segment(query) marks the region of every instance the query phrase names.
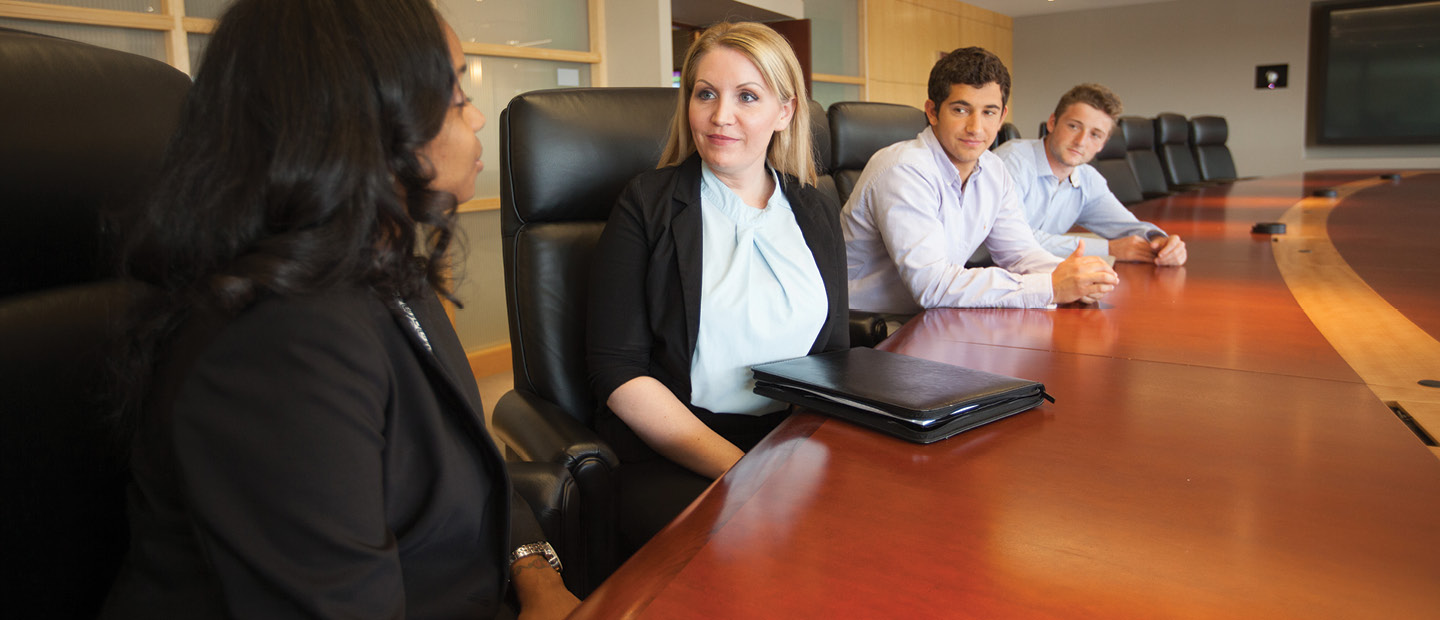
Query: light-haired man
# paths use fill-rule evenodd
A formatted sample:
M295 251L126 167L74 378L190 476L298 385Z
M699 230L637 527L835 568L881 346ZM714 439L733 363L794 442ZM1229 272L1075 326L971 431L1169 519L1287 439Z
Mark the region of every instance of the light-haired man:
M929 126L912 139L883 148L870 159L843 211L842 228L846 239L851 309L907 315L934 307L1044 307L1053 303L1096 302L1114 288L1119 279L1102 258L1086 256L1080 250L1062 261L1036 243L1004 164L988 149L1004 119L1010 86L1009 72L994 54L976 46L951 51L931 69L925 106ZM966 268L965 262L982 243L1000 267Z
M1160 265L1183 265L1187 257L1185 245L1178 235L1168 235L1157 226L1138 220L1111 192L1104 177L1089 163L1106 143L1122 110L1122 103L1109 89L1098 84L1087 83L1076 86L1063 95L1046 124L1048 134L1040 140L1010 140L995 151L1006 164L1026 213L1026 218L1040 244L1058 257L1074 254L1082 238L1067 234L1076 224L1109 241L1101 244L1091 239L1085 253L1098 256L1110 255L1121 261L1151 262Z

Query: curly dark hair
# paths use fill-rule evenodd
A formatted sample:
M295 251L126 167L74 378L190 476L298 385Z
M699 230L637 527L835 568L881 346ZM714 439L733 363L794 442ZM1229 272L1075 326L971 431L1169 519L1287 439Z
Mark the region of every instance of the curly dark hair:
M448 298L446 251L451 243L457 201L453 195L428 189L434 172L417 152L440 132L457 83L440 17L426 0L239 0L224 14L206 50L152 198L133 213L119 214L121 274L151 285L152 293L131 319L128 348L119 361L121 416L139 406L156 352L185 317L200 307L235 315L265 296L304 294L351 286L363 286L382 298L415 294L428 284Z
M928 97L937 107L941 106L950 95L952 86L962 84L978 88L993 82L999 85L1002 93L1002 106L1008 106L1008 99L1011 88L1011 80L1009 71L997 56L984 48L971 46L954 50L942 57L933 67L928 80L927 91Z

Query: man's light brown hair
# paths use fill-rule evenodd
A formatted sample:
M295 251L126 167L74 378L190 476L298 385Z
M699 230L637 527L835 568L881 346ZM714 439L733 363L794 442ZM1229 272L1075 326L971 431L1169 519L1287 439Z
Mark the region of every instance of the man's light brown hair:
M1115 94L1105 86L1094 83L1085 83L1074 87L1062 96L1054 111L1054 117L1058 120L1069 106L1075 103L1084 103L1107 114L1114 121L1118 122L1118 118L1123 112L1123 107L1121 102Z

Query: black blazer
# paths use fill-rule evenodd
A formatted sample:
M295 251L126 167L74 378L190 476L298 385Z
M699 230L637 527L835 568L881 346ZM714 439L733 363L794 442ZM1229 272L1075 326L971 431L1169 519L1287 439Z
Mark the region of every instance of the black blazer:
M513 502L504 464L484 425L478 391L460 344L433 292L408 301L434 350L433 355L398 306L358 289L314 296L265 299L233 318L202 314L190 318L173 339L155 377L131 457L130 549L102 618L329 617L372 618L481 618L496 615L505 593L512 515L523 540L542 539L527 506Z
M645 172L632 180L618 199L596 248L589 294L587 345L591 384L603 414L608 396L625 382L640 376L651 376L667 386L683 404L691 401L690 367L698 335L702 278L701 159L694 153L682 165ZM839 207L813 186L803 186L792 176L781 174L781 185L824 281L829 305L827 318L813 343L810 353L849 348L845 247L839 221Z

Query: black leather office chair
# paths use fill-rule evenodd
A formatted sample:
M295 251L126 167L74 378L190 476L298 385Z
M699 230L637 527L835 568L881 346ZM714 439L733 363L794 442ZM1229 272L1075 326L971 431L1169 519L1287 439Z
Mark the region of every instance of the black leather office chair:
M1158 156L1169 187L1175 191L1183 191L1204 186L1189 143L1189 126L1185 117L1174 113L1161 113L1153 119Z
M828 112L831 135L832 161L831 169L842 203L848 200L866 164L875 152L894 143L914 138L929 123L924 112L911 106L873 102L838 102L831 105Z
M1142 201L1144 198L1134 171L1126 157L1125 139L1118 124L1111 132L1105 144L1091 163L1105 179L1110 190L1121 203L1128 206Z
M1202 181L1209 182L1232 182L1238 179L1231 152L1226 145L1228 138L1228 123L1224 117L1216 116L1197 116L1189 119L1189 133L1192 150Z
M1007 141L1014 139L1018 139L1021 137L1018 128L1012 123L1007 122L1003 124L998 132L994 141L990 147L990 150L994 150Z
M830 169L832 155L830 129L825 107L813 100L808 101L811 130L812 148L814 152L814 162L817 168L817 188L843 206L839 201L839 196L832 173Z
M1048 133L1048 117L1047 120L1043 120L1039 123L1039 127L1037 137L1043 139Z
M1166 196L1172 193L1168 185L1159 159L1154 149L1154 126L1150 119L1134 116L1124 116L1119 119L1118 130L1122 133L1126 147L1126 160L1131 166L1144 199L1148 199Z
M0 29L0 344L0 457L4 480L3 563L6 575L0 595L6 615L18 618L94 618L126 551L125 468L118 449L118 432L107 423L103 389L105 361L117 321L135 291L109 276L110 243L101 212L131 206L153 184L165 147L176 126L190 79L168 65L146 58L53 37Z
M676 104L676 89L658 88L602 88L537 91L515 97L500 117L501 215L502 249L515 389L501 398L494 408L494 431L514 458L562 464L572 474L574 487L563 510L567 524L563 538L553 541L569 566L566 582L581 596L597 586L618 565L618 509L614 474L619 462L613 450L591 429L592 417L598 406L589 386L585 352L585 320L591 256L616 199L630 179L657 164Z

